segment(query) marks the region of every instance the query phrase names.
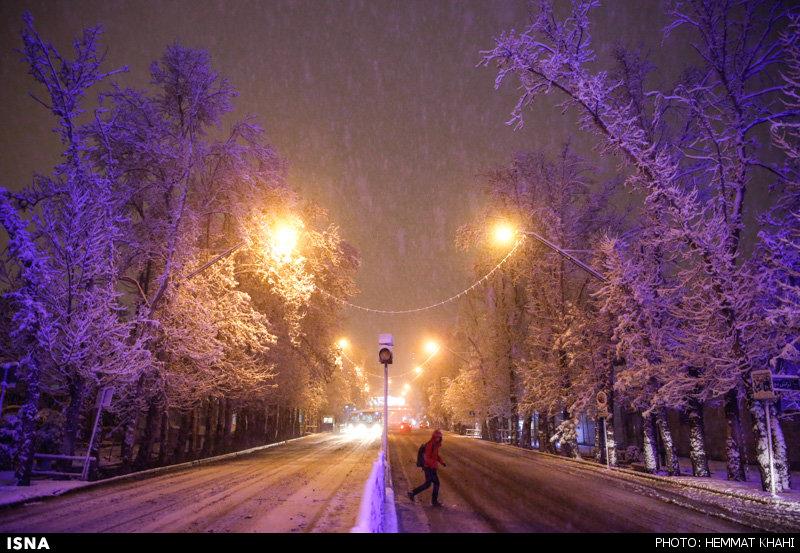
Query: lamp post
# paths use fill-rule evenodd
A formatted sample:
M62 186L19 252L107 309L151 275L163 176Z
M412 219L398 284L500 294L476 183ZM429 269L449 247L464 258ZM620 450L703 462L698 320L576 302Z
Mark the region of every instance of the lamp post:
M507 223L501 223L495 227L494 234L495 240L500 243L509 242L518 233L523 235L532 237L550 249L573 263L594 277L602 282L607 282L606 278L596 270L587 264L581 261L567 251L547 239L534 231L524 230L516 230Z
M271 247L273 256L282 259L288 257L296 247L299 239L299 234L297 229L297 225L287 222L279 222L271 231ZM187 280L191 279L195 276L221 260L229 256L247 244L247 241L241 241L216 256L188 274L185 278ZM302 227L302 222L298 224Z

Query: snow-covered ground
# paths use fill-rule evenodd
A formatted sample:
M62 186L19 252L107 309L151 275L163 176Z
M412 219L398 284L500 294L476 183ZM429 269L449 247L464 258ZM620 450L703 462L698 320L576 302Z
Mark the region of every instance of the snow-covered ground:
M492 532L525 531L742 532L758 530L800 531L800 504L792 501L738 497L688 486L672 478L656 478L631 471L609 470L595 463L580 462L446 433L441 453L448 466L440 470L442 510L430 507L430 492L423 493L411 504L404 493L422 482L422 473L415 465L417 447L429 437L427 433L416 432L409 436L391 435L390 449L400 531L410 532Z
M124 481L0 511L0 531L59 532L346 532L355 524L364 483L379 448L379 440L354 440L332 434L320 434L239 458L167 473L142 480Z
M38 498L45 495L58 495L64 491L84 486L88 483L87 482L76 480L55 481L53 480L32 480L31 486L17 486L13 471L2 471L0 474L0 506L31 498Z
M700 486L712 488L721 492L747 495L755 498L770 499L773 495L762 490L758 470L755 466L751 465L747 468L748 482L736 482L728 481L725 462L710 460L709 465L712 474L710 478L698 478L690 476L673 477L669 479L685 483L694 486ZM777 497L781 500L800 503L800 471L791 471L791 491L778 494ZM687 458L680 458L682 474L691 475L691 461Z

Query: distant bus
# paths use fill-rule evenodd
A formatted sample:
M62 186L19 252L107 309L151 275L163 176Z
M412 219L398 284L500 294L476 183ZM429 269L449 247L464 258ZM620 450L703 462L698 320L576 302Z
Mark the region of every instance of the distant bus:
M381 410L375 409L368 409L366 410L358 410L351 413L349 418L342 429L344 433L362 436L371 435L379 435L382 431L382 414Z

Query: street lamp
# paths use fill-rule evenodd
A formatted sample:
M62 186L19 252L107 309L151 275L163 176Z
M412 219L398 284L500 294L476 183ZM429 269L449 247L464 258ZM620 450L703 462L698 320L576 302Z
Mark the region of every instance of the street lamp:
M445 344L440 344L433 340L429 340L425 345L425 349L431 356L439 352L442 348L446 350L465 362L470 362L457 352L453 350ZM415 370L418 374L422 372L421 366L416 368Z
M568 252L548 240L536 232L527 230L516 229L507 222L501 222L495 225L493 232L494 241L498 244L508 244L519 234L532 237L550 249L569 260L592 276L603 282L607 282L607 279L597 271Z
M297 246L299 239L299 234L298 230L299 222L279 221L272 228L270 232L270 248L273 257L280 261L287 261Z
M423 368L419 366L418 366L414 368L414 370L415 374L419 375L423 372Z
M292 252L296 249L299 239L299 233L298 228L302 227L302 223L298 220L290 221L286 220L276 222L272 227L267 229L269 244L269 252L272 257L282 263L288 261ZM186 280L192 279L195 276L221 260L229 256L247 244L247 241L241 241L208 261L187 275Z
M349 341L348 339L343 337L344 338L340 338L337 342L338 347L343 350L348 349L349 347Z

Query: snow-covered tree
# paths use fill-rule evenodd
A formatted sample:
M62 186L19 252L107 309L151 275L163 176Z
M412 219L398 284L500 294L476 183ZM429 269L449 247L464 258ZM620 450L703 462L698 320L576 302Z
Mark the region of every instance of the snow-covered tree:
M10 263L19 269L10 295L15 313L15 332L19 340L16 354L25 359L27 388L20 440L18 477L21 484L28 484L35 437L35 420L40 393L46 391L62 408L62 452L73 455L84 404L91 400L98 385L112 383L123 384L149 363L149 356L139 340L131 340L131 326L121 317L123 309L116 287L118 252L115 246L124 218L113 195L110 177L95 170L90 160L92 145L78 125L87 92L110 74L101 71L103 59L97 53L100 28L89 29L73 43L74 57L68 59L43 40L34 27L32 17L25 16L22 53L33 77L47 95L31 94L35 100L51 112L58 122L55 131L64 148L62 161L50 176L37 176L32 186L15 195L3 191L3 225L14 247L9 249Z
M697 380L697 390L707 396L725 394L729 423L734 430L729 437L729 472L736 479L743 473L739 459L737 388L749 389L749 371L758 366L758 357L744 333L753 318L750 308L754 292L739 264L743 200L755 166L769 168L755 152L749 134L768 121L786 117L787 113L775 111L773 97L780 87L761 87L759 78L773 70L781 55L772 31L785 18L785 7L780 3L673 2L667 7L673 22L667 31L683 25L692 26L700 59L698 71L667 93L651 92L633 97L623 77L587 68L596 59L591 45L590 14L597 1L575 2L567 17L560 20L550 2L542 2L540 11L525 31L502 34L484 59L499 64L497 86L514 74L524 90L513 112L512 123L522 125L524 109L537 97L557 92L565 96L564 108L577 108L581 127L597 135L602 153L618 156L626 185L645 194L644 212L656 216L666 232L656 237L671 257L664 262L681 270L676 280L688 295L683 303L676 302L683 336L693 339L682 372ZM767 444L759 405L747 401L756 424L759 451ZM683 134L670 129L668 113L680 112ZM769 487L765 456L759 455L763 486ZM663 398L685 397L677 393L662 393Z

